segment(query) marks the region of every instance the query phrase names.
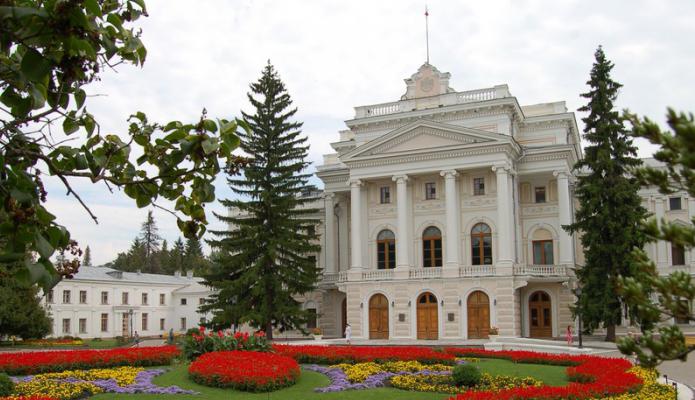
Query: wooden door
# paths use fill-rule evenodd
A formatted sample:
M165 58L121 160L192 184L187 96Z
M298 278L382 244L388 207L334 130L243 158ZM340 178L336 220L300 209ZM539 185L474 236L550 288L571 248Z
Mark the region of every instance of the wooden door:
M437 298L431 293L428 292L421 294L417 301L417 338L425 340L434 340L438 339L438 309Z
M475 291L470 294L467 300L467 313L468 339L485 339L489 337L490 319L489 297L483 291Z
M529 303L529 315L530 337L535 338L543 338L552 337L552 306L550 297L545 291L537 291L530 296Z
M341 307L341 330L340 335L345 338L345 332L347 325L347 303L346 298L342 300Z
M370 339L389 339L389 317L388 300L383 294L377 294L372 296L369 302L369 335Z
M123 313L122 316L122 335L126 337L130 336L130 321L129 314L127 313Z

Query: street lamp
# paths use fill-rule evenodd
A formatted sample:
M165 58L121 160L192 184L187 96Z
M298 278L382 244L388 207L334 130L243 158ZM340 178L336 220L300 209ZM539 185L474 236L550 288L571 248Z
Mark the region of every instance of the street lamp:
M577 306L578 328L578 348L583 348L582 335L582 330L583 330L582 326L581 303L581 299L582 289L581 287L577 287L574 292L577 298L577 302L578 306Z

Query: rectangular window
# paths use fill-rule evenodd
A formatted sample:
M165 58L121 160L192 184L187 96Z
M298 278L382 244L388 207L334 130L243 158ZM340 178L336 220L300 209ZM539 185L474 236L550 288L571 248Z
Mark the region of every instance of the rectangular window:
M103 305L107 305L108 303L108 292L104 291L103 291L101 293L101 304Z
M205 298L199 298L199 305L201 305L205 304Z
M165 320L164 318L160 318L160 330L163 331L165 330Z
M187 318L183 317L181 318L180 319L180 329L181 331L185 331L187 329L186 326L186 319Z
M51 304L54 303L54 291L52 290L50 290L47 295L47 302Z
M553 254L553 240L541 240L532 242L533 250L533 263L536 265L554 265Z
M81 334L85 334L87 331L87 320L84 318L80 318L78 321L79 333Z
M65 318L65 319L62 320L62 333L66 334L70 333L70 319Z
M165 294L160 294L159 297L159 304L161 305L165 305Z
M317 313L315 308L310 308L306 310L309 314L307 325L307 329L313 329L317 327Z
M535 187L535 203L545 203L546 201L546 188L544 187Z
M124 305L128 305L129 303L129 293L127 292L123 292L122 295L122 304Z
M485 193L485 187L484 178L480 177L481 178L474 178L473 181L473 194L476 196L484 195Z
M671 197L673 198L669 198L669 209L672 210L680 210L682 209L681 198L679 197Z
M395 241L391 240L386 240L377 242L377 269L391 269L395 268Z
M102 313L101 316L101 332L107 332L108 330L108 314L106 313Z
M382 187L380 187L380 204L389 204L391 199L390 196L390 187L386 186Z
M148 305L148 294L146 293L142 293L141 298L142 296L142 305Z
M87 302L87 291L83 290L82 289L79 293L79 300L80 304L86 304Z
M63 293L63 304L70 304L71 300L71 294L70 290L64 290Z
M180 300L180 304L183 305L187 305L187 299L185 298L181 298Z
M142 317L141 326L142 331L147 331L148 329L148 314L146 313L142 313Z
M425 184L425 199L428 200L432 200L436 199L436 183L432 182L429 182Z
M685 256L684 247L680 245L672 244L671 248L672 252L672 265L675 266L685 265Z

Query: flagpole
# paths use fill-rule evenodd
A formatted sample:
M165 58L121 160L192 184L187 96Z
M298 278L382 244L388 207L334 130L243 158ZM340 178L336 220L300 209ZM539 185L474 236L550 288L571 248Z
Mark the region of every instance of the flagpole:
M426 63L429 64L429 43L428 24L428 17L429 15L427 5L426 7L425 13L426 21Z

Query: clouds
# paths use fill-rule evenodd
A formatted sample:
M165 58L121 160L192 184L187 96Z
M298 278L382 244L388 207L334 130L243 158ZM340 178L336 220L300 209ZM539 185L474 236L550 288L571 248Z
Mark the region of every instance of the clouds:
M147 3L150 16L139 23L149 55L143 69L123 66L117 72L107 71L86 92L105 95L88 99L88 106L106 132L122 133L127 131L126 117L139 109L156 121L180 120L195 121L204 106L212 117L238 117L240 109L249 109L246 98L249 83L257 79L267 59L272 59L300 111L296 114L311 142L310 160L320 164L322 154L332 152L329 143L338 140L338 131L345 128L342 121L353 117L353 106L398 100L405 90L403 79L412 75L425 59L423 2L417 1L226 1L201 0L194 2L151 0ZM691 89L695 76L695 50L691 44L695 31L695 1L644 1L622 2L592 1L510 1L462 2L429 0L431 62L442 71L452 72L451 86L460 91L507 83L522 104L566 100L570 110L575 110L585 102L578 95L584 91L596 46L603 43L609 58L615 62L614 78L624 84L618 105L662 121L666 105L693 110L695 97ZM61 190L51 190L49 206L78 239L91 246L95 263L106 262L128 247L147 211L137 209L121 195L110 195L104 187L79 186L101 219L100 226L93 226L72 201L60 197ZM171 216L157 213L162 234L171 241L179 235ZM216 188L223 198L232 196L221 179ZM642 145L641 156L650 155L650 147Z

